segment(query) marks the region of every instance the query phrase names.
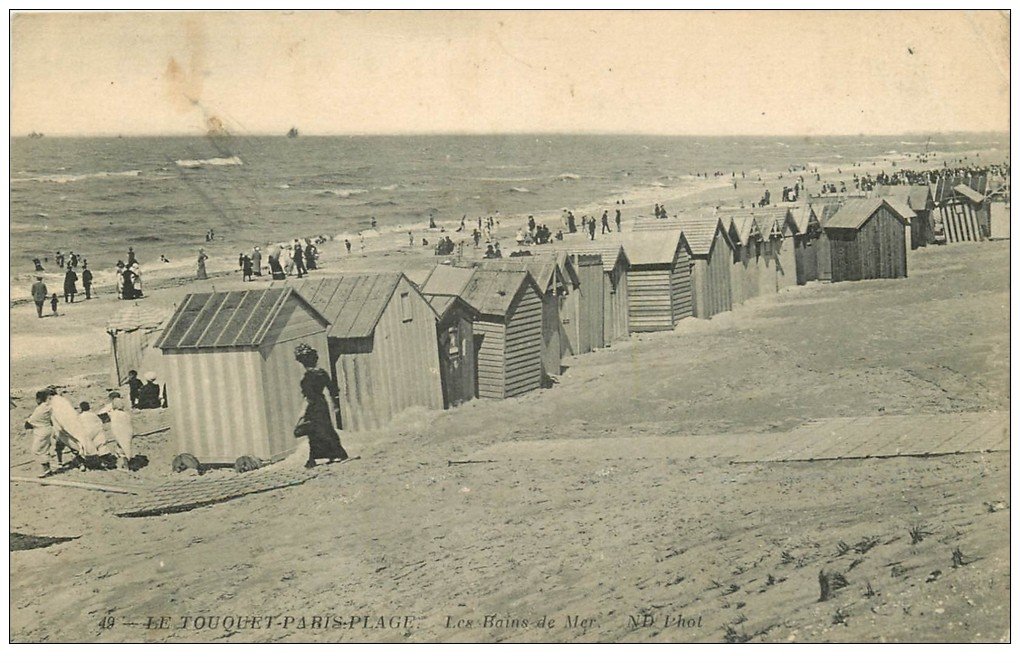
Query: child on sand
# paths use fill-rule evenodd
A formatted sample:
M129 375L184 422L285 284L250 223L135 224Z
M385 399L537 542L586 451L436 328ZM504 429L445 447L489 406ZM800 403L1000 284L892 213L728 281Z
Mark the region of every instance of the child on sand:
M51 295L50 304L53 316L57 316L58 301L57 294L55 293Z
M52 395L49 390L39 390L36 395L37 406L25 422L25 428L31 431L32 435L31 452L36 458L40 468L39 477L44 477L50 474L51 470L50 458L53 436L52 437L51 407L49 402Z

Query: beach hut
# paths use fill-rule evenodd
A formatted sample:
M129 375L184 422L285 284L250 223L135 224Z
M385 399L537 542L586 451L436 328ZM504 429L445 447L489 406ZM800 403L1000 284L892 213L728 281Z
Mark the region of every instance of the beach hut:
M733 303L737 304L756 298L775 294L778 288L775 259L772 250L772 240L767 240L763 227L769 228L768 221L771 217L760 217L755 211L744 209L731 215L727 224L724 216L723 222L734 251L734 255L731 270L731 291Z
M693 315L691 275L692 265L688 251L682 246L680 230L655 231L651 230L638 230L635 223L635 231L624 239L624 249L631 264L627 276L628 298L628 323L630 332L641 332L667 330L673 329L680 320Z
M888 201L881 198L848 200L823 226L830 246L833 282L883 278L905 278L907 274L907 241L906 230L910 221Z
M323 361L328 357L326 330L328 321L300 295L289 288L191 293L178 306L154 346L162 350L171 423L171 435L179 453L190 453L206 464L226 464L246 455L272 461L290 454L298 444L293 432L305 406L299 387L305 369L295 360L294 349L303 342L318 351Z
M499 270L524 268L529 272L542 293L542 370L544 376L558 376L561 372L561 342L560 297L567 295L570 285L562 270L555 254L545 253L537 255L514 257L498 260L483 260L474 264L480 269L495 269Z
M692 266L693 315L698 318L707 319L722 312L732 310L731 270L734 262L734 247L725 226L719 218L714 216L700 219L683 219L682 232L682 244L689 256Z
M606 345L628 338L628 290L627 275L630 264L626 253L620 244L594 246L589 250L598 255L601 261L602 272L603 316L603 338Z
M796 285L796 267L794 233L789 223L790 207L779 207L753 210L762 236L763 248L762 254L768 268L770 282L774 277L775 283L774 289L769 282L768 290L774 293Z
M576 354L582 354L605 346L604 327L604 313L603 272L601 255L587 246L583 252L569 253L568 262L572 267L578 281L578 285L573 300L574 307L571 313L573 324L567 326L568 332L573 334L573 339Z
M143 307L136 303L124 305L107 323L107 330L111 343L111 376L112 384L123 385L128 377L128 371L135 370L140 376L149 371L154 371L162 375L162 353L152 345L157 339L169 314L166 310Z
M1008 185L1004 184L991 191L987 196L989 208L989 239L995 240L1010 239L1010 194Z
M898 200L912 210L914 217L911 223L911 251L935 242L931 225L931 214L935 206L930 187L926 185L890 185L875 187L875 194L885 198Z
M824 231L825 223L839 210L841 203L837 201L820 201L811 203L823 232L817 239L818 280L822 282L831 282L832 272L831 249L828 237Z
M425 295L425 298L436 312L437 320L437 336L439 363L444 406L449 408L474 398L477 390L477 356L474 333L474 322L480 315L478 311L457 295Z
M477 349L477 396L485 398L509 398L540 388L542 379L542 292L526 269L479 269L438 264L422 286L427 295L441 294L458 295L480 313L474 324Z
M803 204L792 208L787 224L793 234L796 266L796 279L799 286L819 279L818 260L818 252L819 238L824 234L814 206L807 204Z
M360 431L376 429L389 423L396 414L413 407L440 409L444 407L438 354L436 350L438 344L435 312L412 282L401 272L346 274L328 278L303 280L297 290L328 322L329 363L340 394L340 427L345 430Z
M973 177L940 177L931 187L937 218L940 223L946 243L980 241L990 234L990 215L982 192L988 179Z

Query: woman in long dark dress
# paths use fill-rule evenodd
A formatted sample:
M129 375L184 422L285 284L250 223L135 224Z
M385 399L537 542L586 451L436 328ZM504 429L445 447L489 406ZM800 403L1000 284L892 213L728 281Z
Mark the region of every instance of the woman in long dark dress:
M316 459L341 460L347 459L348 455L340 443L339 437L330 417L330 405L323 393L327 388L332 397L338 397L338 391L326 370L316 367L318 356L317 352L306 344L300 344L295 349L295 358L307 369L299 385L306 402L306 408L294 431L295 437L307 436L309 441L309 458L305 466L314 468Z

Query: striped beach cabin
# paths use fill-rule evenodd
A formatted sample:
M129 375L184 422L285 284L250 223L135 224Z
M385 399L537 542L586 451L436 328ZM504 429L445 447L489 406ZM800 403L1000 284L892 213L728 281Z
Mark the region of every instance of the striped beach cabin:
M624 239L624 249L630 262L627 278L628 296L628 323L630 333L670 330L682 319L693 315L691 275L692 266L690 255L681 243L681 233L679 229L660 230L640 228L636 221L633 232Z
M480 313L474 324L477 353L477 393L478 397L502 399L523 394L542 387L542 292L526 269L479 269L438 264L421 287L427 295L458 295Z
M823 225L830 244L832 268L832 282L885 278L905 278L907 274L907 229L910 221L888 201L881 198L849 200L830 218Z
M707 319L722 312L733 310L731 282L731 272L734 261L734 248L723 222L716 216L702 218L682 219L682 246L688 252L692 266L693 315L698 318Z
M443 403L435 312L413 283L401 272L345 274L328 278L303 280L297 290L328 322L329 363L340 394L340 428L353 431L373 430L386 425L397 414L409 408L443 409Z
M987 176L972 176L968 177L942 177L931 187L937 221L941 222L946 243L980 241L990 236L990 212L983 193L987 184Z
M326 329L329 322L300 295L290 288L193 293L187 296L173 314L155 345L162 351L171 423L171 436L179 453L191 453L205 464L228 464L245 455L274 461L291 453L298 443L292 432L305 407L299 384L306 370L294 359L294 349L302 342L319 351L321 366L328 356Z
M157 340L169 315L167 310L150 308L135 304L125 304L107 323L107 331L111 341L111 376L112 384L123 385L128 378L128 371L135 370L139 376L150 370L162 375L162 353L152 345Z

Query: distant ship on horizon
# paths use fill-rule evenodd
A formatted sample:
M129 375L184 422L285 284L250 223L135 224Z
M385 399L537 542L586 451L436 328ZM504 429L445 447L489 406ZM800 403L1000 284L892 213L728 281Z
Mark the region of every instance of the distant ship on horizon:
M298 137L299 133L297 128L295 127L291 127L289 131L287 133L287 137L290 138L294 138Z
M44 134L39 132L33 131L29 134L28 133L28 138L36 139L43 138Z

